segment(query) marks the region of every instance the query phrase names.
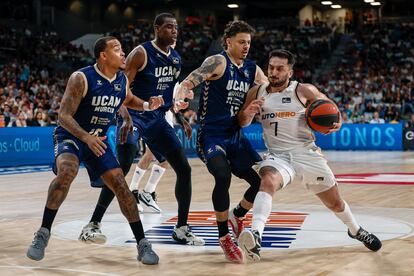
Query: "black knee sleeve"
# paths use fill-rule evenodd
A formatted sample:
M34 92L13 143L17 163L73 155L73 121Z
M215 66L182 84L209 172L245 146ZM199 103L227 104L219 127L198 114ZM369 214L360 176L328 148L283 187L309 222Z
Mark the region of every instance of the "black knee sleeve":
M245 192L244 197L247 201L253 203L256 196L259 190L260 186L261 180L259 176L256 172L255 170L251 169L244 171L239 177L247 181L250 185L249 189Z
M135 145L126 143L124 144L117 144L117 158L120 164L122 170L125 176L127 175L133 162L135 157L138 150L138 149L137 145Z
M175 195L178 205L178 221L177 226L181 226L187 224L187 220L188 216L191 199L192 192L191 179L191 168L185 155L184 149L181 148L173 151L167 154L166 158L172 168L175 172L177 177L175 188Z
M230 165L228 161L224 155L217 155L207 161L207 167L210 173L214 176L215 180L215 186L213 190L212 198L213 204L215 211L220 212L225 211L229 209L230 203L229 191L231 180L231 170Z

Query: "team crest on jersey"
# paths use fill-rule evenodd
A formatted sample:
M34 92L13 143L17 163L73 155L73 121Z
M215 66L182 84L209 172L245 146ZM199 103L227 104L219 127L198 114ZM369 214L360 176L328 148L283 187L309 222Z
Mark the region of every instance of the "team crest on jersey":
M114 84L115 91L121 91L121 84Z
M98 79L97 81L97 85L102 85L102 81Z
M284 97L286 98L282 98L282 103L291 103L291 98L289 97Z
M174 57L172 58L173 64L179 64L179 59L177 57Z

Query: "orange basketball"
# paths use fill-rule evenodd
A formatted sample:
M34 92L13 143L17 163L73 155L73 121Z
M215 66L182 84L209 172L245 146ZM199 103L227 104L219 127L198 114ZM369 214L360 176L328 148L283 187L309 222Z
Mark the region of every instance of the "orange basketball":
M314 101L307 107L305 115L307 123L312 130L325 134L333 127L333 123L338 123L340 119L340 113L336 104L329 100L320 99Z

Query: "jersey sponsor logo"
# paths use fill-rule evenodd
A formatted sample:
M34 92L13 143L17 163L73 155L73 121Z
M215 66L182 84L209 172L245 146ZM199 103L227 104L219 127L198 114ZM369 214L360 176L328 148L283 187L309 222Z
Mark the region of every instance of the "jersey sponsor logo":
M276 118L291 118L296 116L296 112L292 112L286 111L285 112L281 112L267 113L262 115L261 118L263 120L271 119Z
M91 105L95 107L94 111L97 112L102 112L113 113L115 112L114 108L117 108L121 103L121 98L114 96L108 96L104 95L106 96L93 96L92 100Z
M282 98L282 103L291 103L291 98L289 97L286 97Z
M248 91L250 87L250 86L247 82L241 81L240 82L236 80L228 80L226 88L229 91L233 90L234 91L240 91L244 92L243 95L244 97L244 93Z
M163 67L159 67L155 68L155 77L160 78L158 77L167 76L175 76L177 69L175 67L169 66L165 66Z

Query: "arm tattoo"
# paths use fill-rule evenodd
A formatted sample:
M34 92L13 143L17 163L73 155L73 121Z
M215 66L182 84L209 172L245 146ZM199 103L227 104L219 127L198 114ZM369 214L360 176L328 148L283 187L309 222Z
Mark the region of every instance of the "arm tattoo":
M61 104L61 107L59 117L59 124L73 135L78 138L82 140L88 133L80 127L80 125L74 120L73 116L77 110L82 99L85 86L84 80L80 72L74 72L69 79Z
M194 86L196 86L200 84L204 81L215 71L217 67L223 63L222 58L223 57L219 56L216 55L206 59L200 67L192 72L187 78L187 80L188 80L194 84L197 84Z

